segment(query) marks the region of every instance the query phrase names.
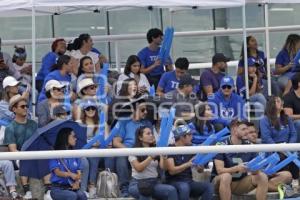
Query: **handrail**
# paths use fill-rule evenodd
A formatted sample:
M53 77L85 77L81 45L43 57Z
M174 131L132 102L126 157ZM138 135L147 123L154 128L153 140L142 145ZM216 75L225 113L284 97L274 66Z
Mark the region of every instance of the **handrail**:
M137 156L146 155L167 155L186 154L209 153L216 153L251 152L272 152L276 151L280 152L291 151L300 151L300 145L296 143L290 144L261 144L253 145L255 144L247 145L227 145L205 146L196 146L174 147L166 147L144 148L127 148L105 149L76 150L49 151L33 151L11 152L6 152L0 153L0 160L23 160L42 159L63 158L86 157L107 157L128 156L133 155Z

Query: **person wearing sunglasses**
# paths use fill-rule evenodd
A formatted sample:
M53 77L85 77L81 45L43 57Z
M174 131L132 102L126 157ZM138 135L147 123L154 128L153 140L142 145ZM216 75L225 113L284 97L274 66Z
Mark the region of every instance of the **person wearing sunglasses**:
M17 94L10 99L9 104L9 110L15 114L15 119L6 127L5 131L4 144L7 144L10 152L16 152L20 151L23 144L31 137L38 127L36 122L27 118L27 111L28 107L27 100L22 97L21 95ZM19 168L19 173L21 178L21 182L25 194L24 199L32 199L32 194L30 190L28 176L26 176L28 169L24 168L21 160Z
M56 80L51 80L46 83L45 87L46 95L47 99L46 99L42 101L37 104L37 108L38 126L42 127L46 125L54 119L53 112L54 107L58 106L58 105L63 103L65 85L60 82Z
M138 128L142 126L147 126L153 129L152 123L146 119L147 113L147 107L146 103L144 99L138 99L126 105L122 108L132 110L132 115L125 120L122 120L122 127L118 133L113 140L113 148L132 148L135 143L135 133ZM114 161L115 161L116 171L119 178L121 194L122 197L128 197L128 188L130 177L128 165L128 157L116 157Z
M208 103L210 106L213 112L214 118L213 116L212 123L214 124L216 131L220 130L224 127L229 125L234 118L245 119L246 115L244 109L244 101L241 96L237 95L239 94L234 93L234 82L233 78L229 76L226 76L221 79L220 87L219 91L215 93L212 95L208 96Z
M79 98L74 102L73 107L73 117L75 120L80 120L81 112L80 104L81 104L84 99L96 98L97 88L98 87L95 83L92 78L84 78L79 81L77 85L77 94Z

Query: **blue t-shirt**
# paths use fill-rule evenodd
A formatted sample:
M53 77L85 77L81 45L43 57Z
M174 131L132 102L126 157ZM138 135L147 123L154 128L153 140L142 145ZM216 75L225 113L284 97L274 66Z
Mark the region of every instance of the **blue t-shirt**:
M175 71L170 71L172 72L165 72L160 79L158 86L159 87L163 89L163 93L167 93L178 88L179 82L180 81L176 78L176 74Z
M224 162L224 167L227 168L233 167L242 163L248 162L250 161L257 156L257 153L253 152L251 153L246 152L248 153L219 153L215 158L215 160L220 160ZM247 176L247 172L243 173L233 173L232 175L232 179L233 181L237 181L240 180L246 176ZM221 144L226 145L232 145L231 138L229 137L228 139L221 143ZM218 175L216 169L214 165L212 173L212 177L214 177ZM242 144L249 144L251 143L247 140L242 140Z
M60 70L55 70L53 71L47 75L44 81L43 87L39 97L38 99L38 103L45 99L46 99L46 97L45 92L46 94L45 88L45 84L50 80L56 80L64 84L68 87L71 81L71 75L68 74L64 76L61 75Z
M135 143L135 140L136 130L142 126L146 126L151 128L152 130L152 125L150 121L146 120L137 121L129 120L127 122L127 120L120 124L120 133L115 136L120 137L121 137L123 145L124 145L129 148L133 147Z
M260 121L260 127L261 133L262 143L270 144L279 143L296 143L297 141L297 133L294 126L293 122L289 117L288 121L288 123L287 125L283 125L281 122L280 129L281 130L278 130L271 124L269 119L265 116Z
M155 51L150 50L149 47L144 47L138 54L139 59L140 57L141 63L145 68L146 68L152 65L158 57L160 50L160 48L159 48ZM153 69L149 74L149 75L154 76L160 75L164 73L165 72L164 67L162 64L160 66ZM168 57L167 62L170 64L172 64L172 61L170 57Z
M206 69L201 75L200 79L200 83L201 87L203 87L212 86L213 90L213 93L217 92L220 87L220 83L222 78L225 76L224 74L220 72L221 73L215 73L210 69ZM202 100L205 101L207 100L207 96L204 92L204 88L203 90L203 95Z
M275 65L276 64L278 64L284 66L288 65L291 61L292 62L294 61L290 59L294 59L290 57L287 50L286 49L282 49L278 54L276 57ZM291 76L291 74L292 68L291 68L282 75Z
M236 80L237 92L243 99L246 99L246 89L245 82L244 75L239 75ZM251 77L250 76L248 80L249 84L249 88L251 88L253 83L253 81ZM259 77L258 83L259 81L260 87L260 88L263 87L262 81Z
M248 56L248 58L253 58L258 65L259 63L258 69L260 73L266 76L267 72L266 65L266 61L265 61L266 59L263 51L259 51L258 49L257 53L257 57L252 56ZM239 59L238 67L242 67L243 69L244 65L244 61L242 58L240 61ZM264 78L266 78L265 76Z
M44 80L45 78L50 72L51 67L55 64L58 57L58 55L54 52L50 52L48 53L43 57L41 67L37 75L36 80Z
M67 172L67 171L61 161L61 159L51 159L49 162L49 166L51 173L51 183L59 184L64 185L70 185L74 182L73 181L69 176L69 178L61 177L57 176L54 172L54 170L58 168L60 171ZM66 166L71 172L76 174L78 170L81 170L81 160L78 158L63 158L62 160Z

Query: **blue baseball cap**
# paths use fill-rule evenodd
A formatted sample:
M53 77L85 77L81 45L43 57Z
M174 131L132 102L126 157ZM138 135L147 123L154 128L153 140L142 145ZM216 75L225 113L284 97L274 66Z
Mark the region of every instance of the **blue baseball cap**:
M221 87L225 86L226 85L233 87L234 87L234 81L232 77L228 76L224 76L221 81L220 86Z
M87 99L84 99L82 103L81 102L81 106L84 110L88 108L89 107L93 107L97 108L98 107L97 102L95 99L91 98Z
M258 64L254 58L253 57L249 57L251 58L248 58L247 63L248 61L248 67L253 67L254 65L254 67L258 66Z
M174 136L174 138L180 138L182 136L189 135L187 134L192 134L192 131L188 125L182 125L178 126L173 132Z

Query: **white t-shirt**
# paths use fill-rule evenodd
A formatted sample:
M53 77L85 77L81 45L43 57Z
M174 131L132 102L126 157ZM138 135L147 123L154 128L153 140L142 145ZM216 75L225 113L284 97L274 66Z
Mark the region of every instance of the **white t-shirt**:
M85 55L82 54L80 50L72 50L71 52L67 52L66 54L71 56L80 61L81 58L85 56L87 56L91 57L94 65L98 63L99 59L99 55L98 54L91 51L89 52Z
M128 159L132 167L132 177L136 179L142 179L153 178L157 178L158 176L158 169L157 171L158 166L158 162L157 160L153 161L153 159L148 166L141 172L137 172L133 166L132 166L131 162L138 159L137 158L136 156L129 156Z
M117 86L117 93L118 95L121 88L123 81L129 78L134 78L134 74L131 72L128 77L126 74L122 74L118 77ZM149 82L147 78L144 74L140 73L140 78L138 83L138 87L143 87L144 85L149 93L150 90L150 86Z

